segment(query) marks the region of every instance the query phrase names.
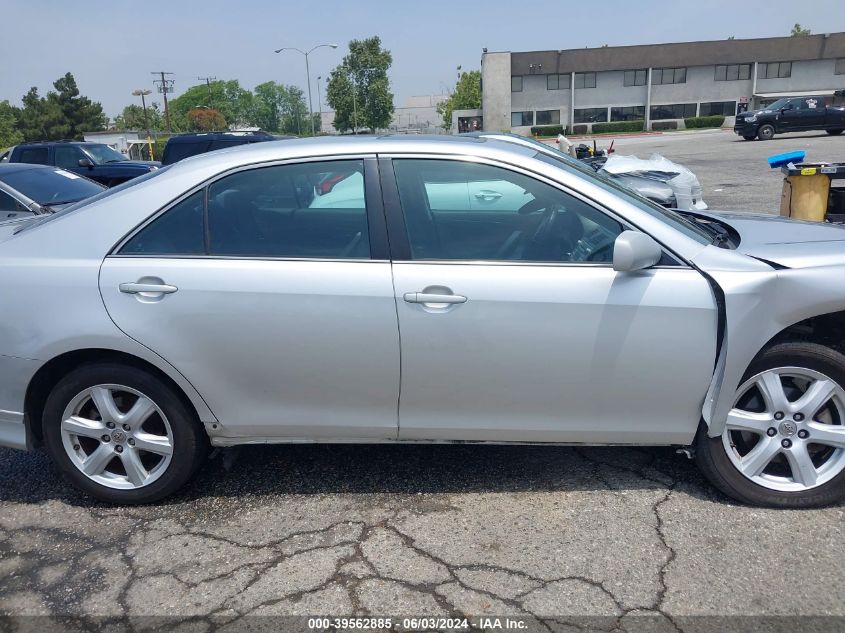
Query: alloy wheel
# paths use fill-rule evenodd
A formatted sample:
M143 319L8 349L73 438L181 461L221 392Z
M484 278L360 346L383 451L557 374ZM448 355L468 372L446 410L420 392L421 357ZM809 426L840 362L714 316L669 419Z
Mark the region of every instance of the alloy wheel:
M845 469L845 390L832 379L819 372L804 368L782 367L764 371L750 378L738 389L738 396L730 413L722 439L725 450L736 469L753 482L772 490L794 492L812 489L829 481Z
M113 384L99 384L84 390L71 399L62 416L61 435L64 448L73 465L91 480L106 487L117 489L137 489L151 484L166 471L173 455L173 435L170 424L161 409L146 395L129 387Z

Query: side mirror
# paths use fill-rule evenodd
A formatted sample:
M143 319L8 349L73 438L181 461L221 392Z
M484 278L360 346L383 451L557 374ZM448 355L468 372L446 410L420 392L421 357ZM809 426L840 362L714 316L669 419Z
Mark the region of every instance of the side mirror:
M644 233L629 230L621 233L615 240L613 252L613 270L620 272L630 272L648 268L658 263L662 257L663 251L659 244L652 238Z
M93 170L94 164L89 158L83 158L78 160L78 165L81 167L86 167Z

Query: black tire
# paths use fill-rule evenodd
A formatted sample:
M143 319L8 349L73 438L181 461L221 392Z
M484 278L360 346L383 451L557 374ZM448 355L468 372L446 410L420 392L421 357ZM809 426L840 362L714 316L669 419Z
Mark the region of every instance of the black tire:
M751 141L755 140L756 136L752 135L743 135L743 139L747 141Z
M194 413L175 390L147 371L127 365L111 363L82 365L60 380L48 396L43 413L43 430L46 449L54 463L68 481L84 492L103 501L119 504L141 504L155 502L177 491L193 477L208 455L208 439ZM137 390L155 403L167 418L172 432L173 451L171 461L155 482L133 489L114 489L91 480L74 465L63 445L61 427L63 413L72 399L86 389L101 384L118 384Z
M774 127L770 124L763 124L758 128L757 133L757 138L762 141L770 140L774 137L775 131Z
M842 134L843 130L844 132L845 130L841 129L832 129L830 130L826 130L827 134L833 136Z
M773 490L760 485L747 478L736 469L727 454L721 437L708 438L706 425L702 423L696 436L696 460L703 473L714 486L730 497L745 503L758 506L778 508L811 508L829 505L845 499L845 470L827 482L809 490L790 492ZM791 366L809 369L822 373L836 382L841 386L845 386L845 356L834 350L814 343L790 342L773 346L758 355L748 368L742 382L763 371L779 367Z

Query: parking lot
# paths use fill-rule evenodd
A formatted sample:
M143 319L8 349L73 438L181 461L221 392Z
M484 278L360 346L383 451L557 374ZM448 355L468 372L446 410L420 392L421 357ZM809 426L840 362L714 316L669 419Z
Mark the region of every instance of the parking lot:
M603 630L650 631L759 630L766 615L768 630L793 630L802 615L801 629L827 631L845 628L845 557L845 506L808 511L761 510L736 504L708 486L693 463L669 448L605 448L459 445L357 446L247 446L219 452L187 490L157 505L132 508L114 507L90 501L61 481L45 455L0 449L0 613L22 616L139 617L115 626L152 627L163 623L143 616L190 617L185 630L270 626L269 630L291 630L272 619L244 618L257 615L507 615L541 619L538 630ZM626 138L615 143L619 154L657 152L697 173L709 207L774 213L779 207L781 175L766 166L766 155L798 149L807 149L808 160L841 159L845 139L812 133L779 137L770 142L743 142L729 132L716 131ZM23 618L17 624L43 626L44 620Z

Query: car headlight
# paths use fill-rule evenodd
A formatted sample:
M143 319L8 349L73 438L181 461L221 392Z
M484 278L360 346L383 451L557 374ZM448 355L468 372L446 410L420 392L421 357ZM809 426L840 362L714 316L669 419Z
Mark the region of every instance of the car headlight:
M751 116L745 118L745 122L756 122L757 118L755 114Z
M149 171L154 171L158 169L158 167L153 165L152 165L150 166L149 167Z

